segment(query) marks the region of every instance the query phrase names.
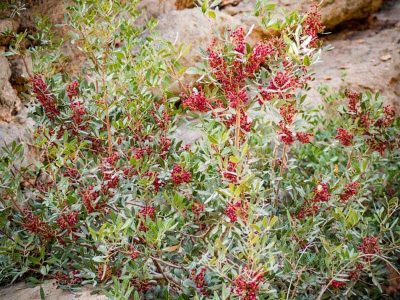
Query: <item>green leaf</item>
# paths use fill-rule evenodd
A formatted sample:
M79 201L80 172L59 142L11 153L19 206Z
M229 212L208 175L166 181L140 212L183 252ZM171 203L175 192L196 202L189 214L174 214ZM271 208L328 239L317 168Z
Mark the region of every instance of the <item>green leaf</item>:
M45 300L45 294L44 290L42 286L40 286L40 296L41 300Z

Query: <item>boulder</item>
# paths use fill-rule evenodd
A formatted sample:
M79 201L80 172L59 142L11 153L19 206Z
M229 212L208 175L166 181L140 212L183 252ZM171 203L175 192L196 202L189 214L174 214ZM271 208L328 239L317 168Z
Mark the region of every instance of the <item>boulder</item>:
M324 1L322 4L321 13L323 22L327 29L331 29L344 22L357 19L362 19L367 17L371 14L375 12L382 6L383 0L331 0L329 1Z
M327 29L331 29L344 22L356 19L362 19L377 11L383 5L383 0L327 0L322 1L321 8L322 21ZM310 7L311 1L307 0L301 0L297 1L293 0L275 0L270 3L276 3L279 8L283 8L290 11L306 12L309 7ZM236 6L229 6L223 9L224 12L233 16L247 14L251 14L257 1L255 0L243 0Z

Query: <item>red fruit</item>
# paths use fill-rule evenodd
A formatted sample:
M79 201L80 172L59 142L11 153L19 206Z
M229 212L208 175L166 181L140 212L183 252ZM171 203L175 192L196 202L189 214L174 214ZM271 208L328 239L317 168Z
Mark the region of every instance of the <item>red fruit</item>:
M346 129L342 128L338 128L337 130L337 134L336 139L340 141L340 143L344 146L349 146L352 144L353 136L353 135L349 133Z
M171 175L172 180L175 185L179 185L183 183L189 183L191 179L192 176L190 172L183 169L183 167L177 164L175 165L174 166Z

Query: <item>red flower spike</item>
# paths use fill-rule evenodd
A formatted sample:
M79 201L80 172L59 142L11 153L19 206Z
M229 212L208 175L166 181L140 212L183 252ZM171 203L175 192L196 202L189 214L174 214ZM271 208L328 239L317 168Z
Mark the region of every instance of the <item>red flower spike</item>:
M61 214L57 220L57 223L61 230L67 230L69 234L70 233L75 229L73 228L78 221L78 217L79 213L78 211L72 211L74 212L66 213L61 213Z
M66 91L67 91L67 95L71 100L78 95L79 82L76 80L74 81L68 85Z
M306 18L303 23L303 27L306 34L312 38L310 45L312 47L316 47L318 43L318 33L322 32L324 28L321 21L321 15L318 11L318 9L317 5L313 5L310 10L307 14Z
M198 218L200 214L204 211L205 207L205 205L199 202L194 202L192 205L192 211Z
M278 133L281 141L287 145L291 145L294 141L294 137L292 132L286 127L283 121L281 121L279 122L280 130Z
M267 57L275 53L275 51L272 45L270 44L266 44L261 42L255 45L245 68L245 71L248 76L252 76L260 67L265 61L266 61Z
M23 209L23 227L30 232L37 235L46 240L50 240L54 237L54 233L50 226L46 223L41 220L40 218L31 211L27 209Z
M245 48L245 40L244 42L245 34L244 30L242 27L238 27L235 31L232 32L230 36L232 39L234 47L235 47L234 50L239 53L244 54Z
M346 202L353 196L358 192L358 189L360 185L358 182L353 182L346 184L346 185L343 192L340 195L340 201L342 202Z
M313 134L309 133L297 132L296 135L297 140L301 143L304 144L310 143L311 139L313 136Z
M55 116L58 116L60 113L55 100L51 94L46 83L44 81L41 76L36 74L31 80L33 85L33 93L35 94L36 98L41 104L42 105L47 116L50 120L54 120Z
M338 128L337 130L337 134L336 139L340 141L340 143L344 146L349 146L352 144L353 136L353 135L349 133L346 129L342 128Z
M86 114L86 110L81 101L75 100L77 101L71 102L70 107L72 111L72 120L75 125L79 126L82 124L84 115Z
M284 105L280 107L279 112L283 119L286 124L292 124L294 119L294 117L297 112L293 104L289 104L291 105Z
M233 282L234 286L234 293L239 296L244 300L257 300L257 293L260 287L264 280L264 273L258 272L243 270L243 274L237 276Z
M83 203L88 213L91 213L100 208L99 204L98 203L94 203L97 199L99 197L99 193L95 191L94 190L93 186L89 186L89 188L85 191L82 194L83 199Z
M314 203L323 202L327 202L329 199L330 198L329 187L327 183L320 183L314 189L314 195L312 201Z
M210 103L210 100L206 98L203 89L198 89L200 90L196 92L192 92L192 94L186 97L183 101L183 107L187 108L193 111L206 112L213 108L212 107Z
M339 281L335 280L332 280L331 284L332 288L337 289L339 289L346 285L346 282Z
M174 166L171 175L172 180L175 185L179 185L184 183L188 183L192 180L191 179L192 176L190 172L183 169L183 167L177 164L175 165Z
M362 243L357 249L364 254L371 255L376 254L381 252L381 249L378 241L379 239L379 237L366 236L365 238L364 236ZM373 260L371 256L368 256L364 258L367 261Z
M359 93L348 90L346 90L345 93L348 100L348 108L349 112L350 112L357 115L359 112L359 107L360 109L359 103L360 99L360 95Z
M290 91L298 87L299 83L297 78L291 77L287 71L283 72L277 72L277 73L274 78L271 79L267 88L268 92L272 93L276 95L281 99L288 99L292 97L293 95Z
M237 164L233 162L229 161L227 168L227 170L223 172L223 176L228 180L233 183L237 183L236 166Z

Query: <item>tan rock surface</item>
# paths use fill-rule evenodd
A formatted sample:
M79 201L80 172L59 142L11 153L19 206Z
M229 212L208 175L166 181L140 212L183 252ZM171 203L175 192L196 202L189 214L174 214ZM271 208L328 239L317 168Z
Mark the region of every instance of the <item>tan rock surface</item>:
M84 300L106 300L107 297L100 295L90 295L93 289L89 287L83 287L80 291L76 292L65 291L61 289L57 288L53 281L50 281L43 284L42 287L45 295L45 299L54 300L71 300L75 299ZM19 283L6 288L0 290L0 300L41 300L40 293L40 287L30 288L24 283Z

